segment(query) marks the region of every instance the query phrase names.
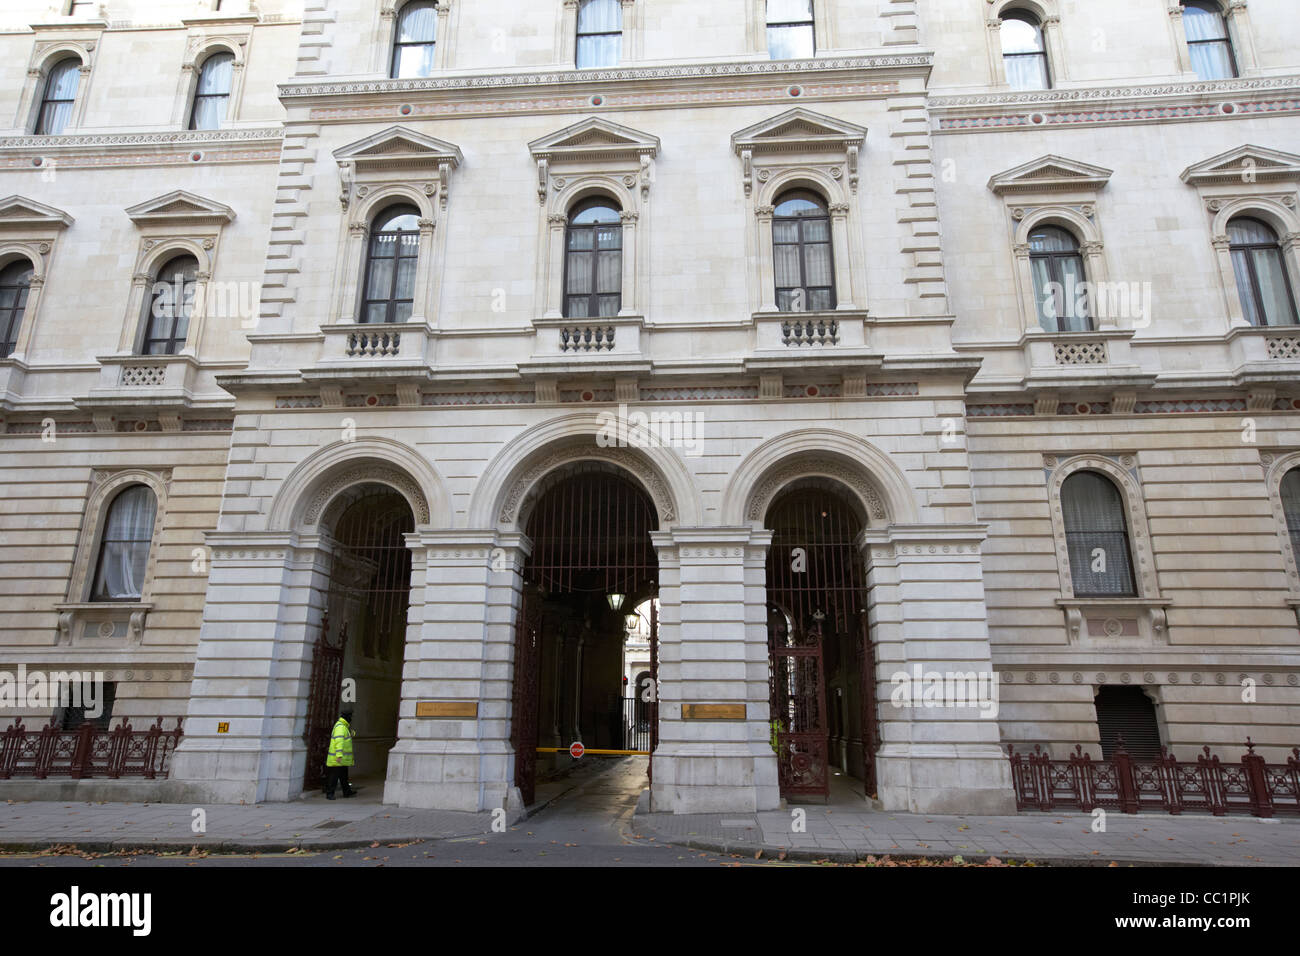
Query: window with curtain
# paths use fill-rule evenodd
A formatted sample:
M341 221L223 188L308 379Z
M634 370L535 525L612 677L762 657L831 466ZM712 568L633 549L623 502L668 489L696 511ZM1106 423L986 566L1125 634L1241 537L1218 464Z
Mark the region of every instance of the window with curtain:
M1217 3L1206 0L1203 2L1184 2L1182 18L1192 66L1199 79L1209 80L1237 77L1237 69L1226 20L1221 9Z
M47 74L41 105L34 129L35 135L61 135L70 121L80 76L81 62L75 58L67 58L54 65Z
M152 490L144 485L132 485L119 493L112 499L105 517L91 594L91 601L121 601L140 600L156 515L156 499Z
M8 357L15 349L29 293L33 270L31 263L24 259L15 261L0 269L0 336L0 358Z
M227 116L233 76L234 56L229 53L218 53L208 57L202 64L196 86L189 128L196 130L219 129Z
M813 0L767 0L767 42L770 59L810 58L814 56L815 50Z
M1044 35L1037 18L1027 12L1016 10L1002 15L1000 32L1003 57L1007 82L1012 88L1025 90L1048 89L1051 85Z
M609 200L597 198L575 206L570 215L566 235L564 316L571 318L611 317L617 315L621 307L622 261L622 226L620 212Z
M1121 597L1137 595L1122 495L1110 479L1096 472L1080 471L1069 476L1063 483L1060 494L1073 588L1076 597Z
M1247 217L1238 217L1229 222L1227 229L1231 257L1243 313L1252 326L1292 325L1297 323L1297 312L1290 280L1279 241L1273 229L1262 221Z
M1292 468L1283 478L1280 488L1280 494L1292 549L1295 560L1300 564L1300 468Z
M411 319L420 241L419 228L420 211L414 206L401 205L387 208L375 219L370 237L364 285L364 295L359 321L363 323L404 323Z
M576 67L580 69L605 67L617 65L620 59L622 36L622 5L620 0L584 0L578 6L577 17Z
M398 15L390 74L394 78L430 77L434 73L437 23L437 4L428 0L413 0L402 7Z
M1035 299L1041 327L1050 332L1067 332L1090 331L1092 327L1085 287L1086 275L1078 241L1070 232L1055 226L1044 226L1034 230L1029 234L1030 262Z
M184 347L193 310L199 262L192 256L184 255L172 259L159 269L152 291L148 320L140 354L151 355L163 355L178 354Z
M775 206L773 224L773 252L777 307L780 311L791 312L832 310L836 307L830 218L826 204L820 195L807 190L798 190L780 195Z

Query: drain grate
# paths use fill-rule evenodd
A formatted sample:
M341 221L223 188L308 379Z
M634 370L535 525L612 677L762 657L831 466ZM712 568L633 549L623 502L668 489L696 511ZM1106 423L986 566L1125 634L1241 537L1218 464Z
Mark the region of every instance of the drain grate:
M346 826L351 821L341 820L330 820L317 824L315 828L320 829L334 829Z

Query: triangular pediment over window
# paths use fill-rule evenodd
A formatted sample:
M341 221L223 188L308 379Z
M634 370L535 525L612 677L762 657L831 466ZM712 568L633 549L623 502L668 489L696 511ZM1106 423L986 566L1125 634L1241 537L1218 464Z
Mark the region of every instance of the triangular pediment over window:
M125 213L138 225L153 224L220 224L232 222L236 214L230 206L182 190L177 190L128 208Z
M628 161L637 166L642 156L656 158L660 143L659 137L599 118L590 118L528 143L530 152L535 159L555 163L559 161Z
M351 163L360 171L405 168L438 168L444 165L456 168L464 161L461 149L454 144L399 126L394 126L364 139L335 150L332 155L340 164Z
M0 226L17 226L27 228L35 226L65 228L73 223L73 218L63 210L17 195L13 195L0 200Z
M738 154L747 151L757 154L768 152L801 152L822 149L841 153L853 146L861 145L867 133L864 127L802 108L796 108L732 134L732 146Z
M1027 163L995 175L989 180L988 188L996 194L1023 192L1067 191L1073 189L1098 190L1105 186L1113 172L1109 169L1053 155L1046 155Z
M1242 145L1184 169L1180 177L1183 182L1193 185L1202 185L1224 183L1249 183L1277 181L1300 181L1300 155L1252 145Z

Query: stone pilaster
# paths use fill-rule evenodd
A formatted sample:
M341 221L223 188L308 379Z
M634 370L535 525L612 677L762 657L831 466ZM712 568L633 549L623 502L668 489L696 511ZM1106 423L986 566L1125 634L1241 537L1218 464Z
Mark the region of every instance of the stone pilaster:
M653 760L651 810L664 812L741 812L774 809L780 805L776 760L769 743L768 660L764 590L766 553L772 533L744 528L701 528L656 532L652 536L659 555L660 581L659 663L658 668L659 737ZM706 705L731 705L724 716Z
M859 541L868 553L869 617L875 654L881 744L875 758L879 799L885 809L908 812L998 814L1015 812L1009 762L1001 749L997 713L974 706L930 706L934 701L899 701L897 675L914 676L919 665L921 675L977 675L987 688L997 677L992 668L980 554L985 532L983 525L911 525L864 531Z
M505 808L515 811L522 809L514 780L514 753L509 741L514 653L515 620L521 597L521 569L530 546L526 537L495 532L458 530L415 533L407 537L413 553L412 604L403 674L397 743L390 752L384 801L407 807L477 811ZM416 717L418 701L475 704L474 716Z
M328 551L319 538L284 533L211 533L205 538L211 553L208 583L184 736L171 762L166 799L249 803L291 799L301 792L306 755L301 733L312 663L312 646L319 633L323 597L328 588Z

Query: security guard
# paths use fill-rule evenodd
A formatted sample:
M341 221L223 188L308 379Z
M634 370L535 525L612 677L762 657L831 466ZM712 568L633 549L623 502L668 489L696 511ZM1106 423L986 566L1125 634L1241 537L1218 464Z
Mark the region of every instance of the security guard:
M344 798L353 797L356 791L350 786L348 768L354 765L354 760L352 739L356 734L351 728L353 712L350 708L344 710L332 730L326 762L325 795L328 800L336 799L334 792L337 784L341 782Z

